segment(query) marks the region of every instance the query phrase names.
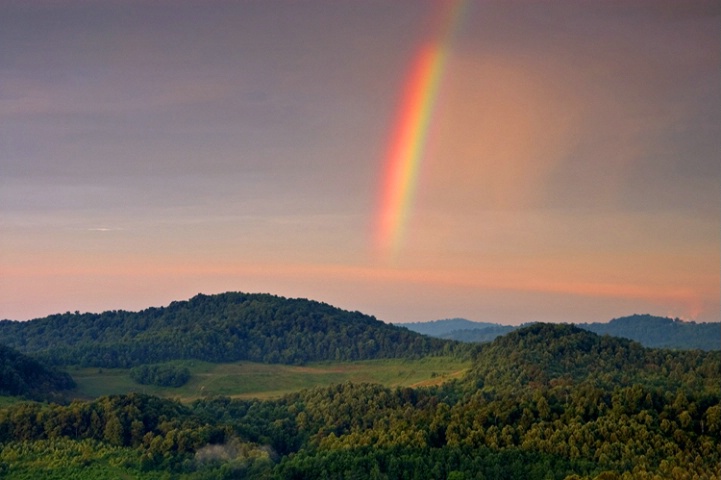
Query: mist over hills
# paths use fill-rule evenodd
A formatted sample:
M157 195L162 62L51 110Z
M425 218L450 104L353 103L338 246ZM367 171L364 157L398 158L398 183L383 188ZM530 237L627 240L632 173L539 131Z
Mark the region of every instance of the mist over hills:
M634 314L629 316L617 318L605 323L601 322L577 324L580 328L599 334L625 338L637 341L644 346L654 348L715 350L721 350L721 323L699 323L649 315ZM510 332L520 327L484 322L477 322L455 318L451 319L400 324L414 331L439 338L450 339L466 342L489 342L500 336Z
M442 338L443 336L455 331L466 330L481 330L487 328L493 328L501 326L497 323L485 322L478 322L460 318L451 318L424 322L398 323L397 325L406 327L411 330L425 335L434 336Z
M486 322L477 322L455 317L454 319L448 319L425 322L415 322L398 324L418 333L444 339L450 339L465 342L470 342L479 343L492 341L499 336L506 334L517 328L517 327Z
M175 301L166 307L150 308L139 312L111 311L100 313L64 313L24 322L0 320L0 343L56 365L77 365L107 367L124 367L180 359L194 359L215 362L251 361L293 364L324 360L354 360L416 356L445 353L467 348L456 341L433 338L383 322L362 313L345 311L320 302L303 299L290 299L268 294L252 294L230 292L216 295L198 295L186 301Z

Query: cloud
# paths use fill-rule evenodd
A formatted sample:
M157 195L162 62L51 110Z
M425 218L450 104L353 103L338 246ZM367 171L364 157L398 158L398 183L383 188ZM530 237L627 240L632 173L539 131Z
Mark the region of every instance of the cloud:
M3 304L44 312L154 303L203 292L239 289L320 297L396 320L464 306L457 314L512 315L564 320L574 311L593 321L610 311L622 316L627 308L681 310L696 302L708 319L710 303L718 302L719 187L718 150L721 127L717 99L721 93L718 2L473 2L449 58L405 247L393 269L376 265L368 247L377 182L397 99L410 59L425 36L430 2L256 2L174 2L174 7L137 0L6 2L0 6L0 67L1 175Z

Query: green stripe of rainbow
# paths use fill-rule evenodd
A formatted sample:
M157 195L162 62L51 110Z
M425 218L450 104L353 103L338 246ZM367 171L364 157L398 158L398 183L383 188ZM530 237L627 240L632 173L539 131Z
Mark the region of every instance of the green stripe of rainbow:
M387 154L383 178L380 207L377 219L376 236L376 245L380 252L390 257L394 257L400 248L408 221L411 206L413 202L421 163L444 69L450 48L451 37L459 22L467 0L455 0L444 2L447 4L441 24L441 34L430 42L425 44L420 48L403 91L403 96Z

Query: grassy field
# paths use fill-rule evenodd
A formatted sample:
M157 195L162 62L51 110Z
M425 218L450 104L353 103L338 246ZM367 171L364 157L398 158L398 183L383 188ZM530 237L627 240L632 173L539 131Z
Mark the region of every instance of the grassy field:
M0 396L0 408L1 408L19 403L25 401L19 397L9 396Z
M415 360L393 359L352 362L323 362L300 366L274 365L245 362L218 364L197 361L173 362L173 364L187 366L192 374L190 381L180 388L171 388L140 385L131 380L128 369L109 369L87 368L68 370L78 385L72 394L77 398L86 399L112 394L138 392L178 399L186 403L202 396L220 395L244 398L273 398L302 389L341 383L348 381L378 383L388 386L420 386L437 384L462 375L469 366L470 362L444 357L430 357Z

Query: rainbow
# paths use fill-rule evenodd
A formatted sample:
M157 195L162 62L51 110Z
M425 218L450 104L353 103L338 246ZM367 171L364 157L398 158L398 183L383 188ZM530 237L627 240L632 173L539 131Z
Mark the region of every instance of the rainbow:
M439 24L439 33L423 44L417 53L403 90L401 101L386 157L382 179L380 205L377 217L376 234L376 246L383 255L391 258L395 257L401 245L414 197L429 130L453 34L457 28L468 0L444 0L444 7Z

